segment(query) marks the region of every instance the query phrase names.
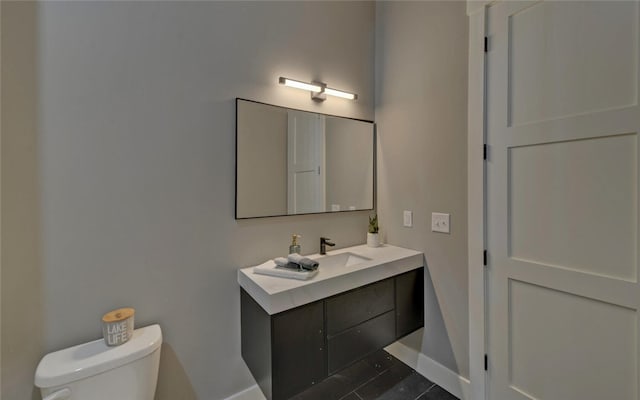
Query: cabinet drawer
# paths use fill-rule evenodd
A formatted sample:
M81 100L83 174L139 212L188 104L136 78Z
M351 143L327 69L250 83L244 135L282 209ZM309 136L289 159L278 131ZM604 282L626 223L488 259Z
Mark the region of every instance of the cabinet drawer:
M393 279L387 279L334 297L326 301L327 323L327 335L332 336L379 315L394 309L394 288Z
M328 340L328 368L329 374L333 373L377 350L395 341L395 318L394 311L390 311L350 329Z

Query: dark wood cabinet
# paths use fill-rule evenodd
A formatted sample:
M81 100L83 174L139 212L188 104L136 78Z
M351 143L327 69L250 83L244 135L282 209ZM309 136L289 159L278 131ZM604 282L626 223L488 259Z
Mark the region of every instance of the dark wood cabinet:
M423 267L415 270L324 299L270 316L245 290L241 288L241 332L242 356L264 394L270 400L285 400L377 350L418 329L424 325L424 274Z
M424 269L421 268L395 277L395 287L396 337L402 337L424 326Z
M324 301L319 301L269 316L261 307L245 290L241 288L241 336L242 356L264 394L269 399L287 399L327 377L325 336L324 331Z

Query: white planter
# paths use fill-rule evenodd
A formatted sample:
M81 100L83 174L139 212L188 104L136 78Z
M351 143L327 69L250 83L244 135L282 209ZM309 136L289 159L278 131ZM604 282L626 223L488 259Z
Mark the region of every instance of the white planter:
M379 247L381 243L380 244L380 240L379 233L367 233L367 245L370 247Z

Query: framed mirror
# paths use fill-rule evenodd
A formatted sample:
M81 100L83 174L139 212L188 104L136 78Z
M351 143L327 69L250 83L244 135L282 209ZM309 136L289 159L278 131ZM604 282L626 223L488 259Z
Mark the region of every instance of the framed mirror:
M374 186L375 126L373 122L291 109L238 98L236 102L236 200L235 217L238 219L373 209Z

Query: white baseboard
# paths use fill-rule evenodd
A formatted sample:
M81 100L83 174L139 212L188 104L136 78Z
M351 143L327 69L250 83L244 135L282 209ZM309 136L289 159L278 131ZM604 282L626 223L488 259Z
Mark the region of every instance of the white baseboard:
M468 379L461 376L441 364L421 353L399 342L395 342L385 348L385 350L412 368L425 377L443 388L455 396L462 400L471 400L470 382Z
M223 400L267 400L258 385L254 385Z

